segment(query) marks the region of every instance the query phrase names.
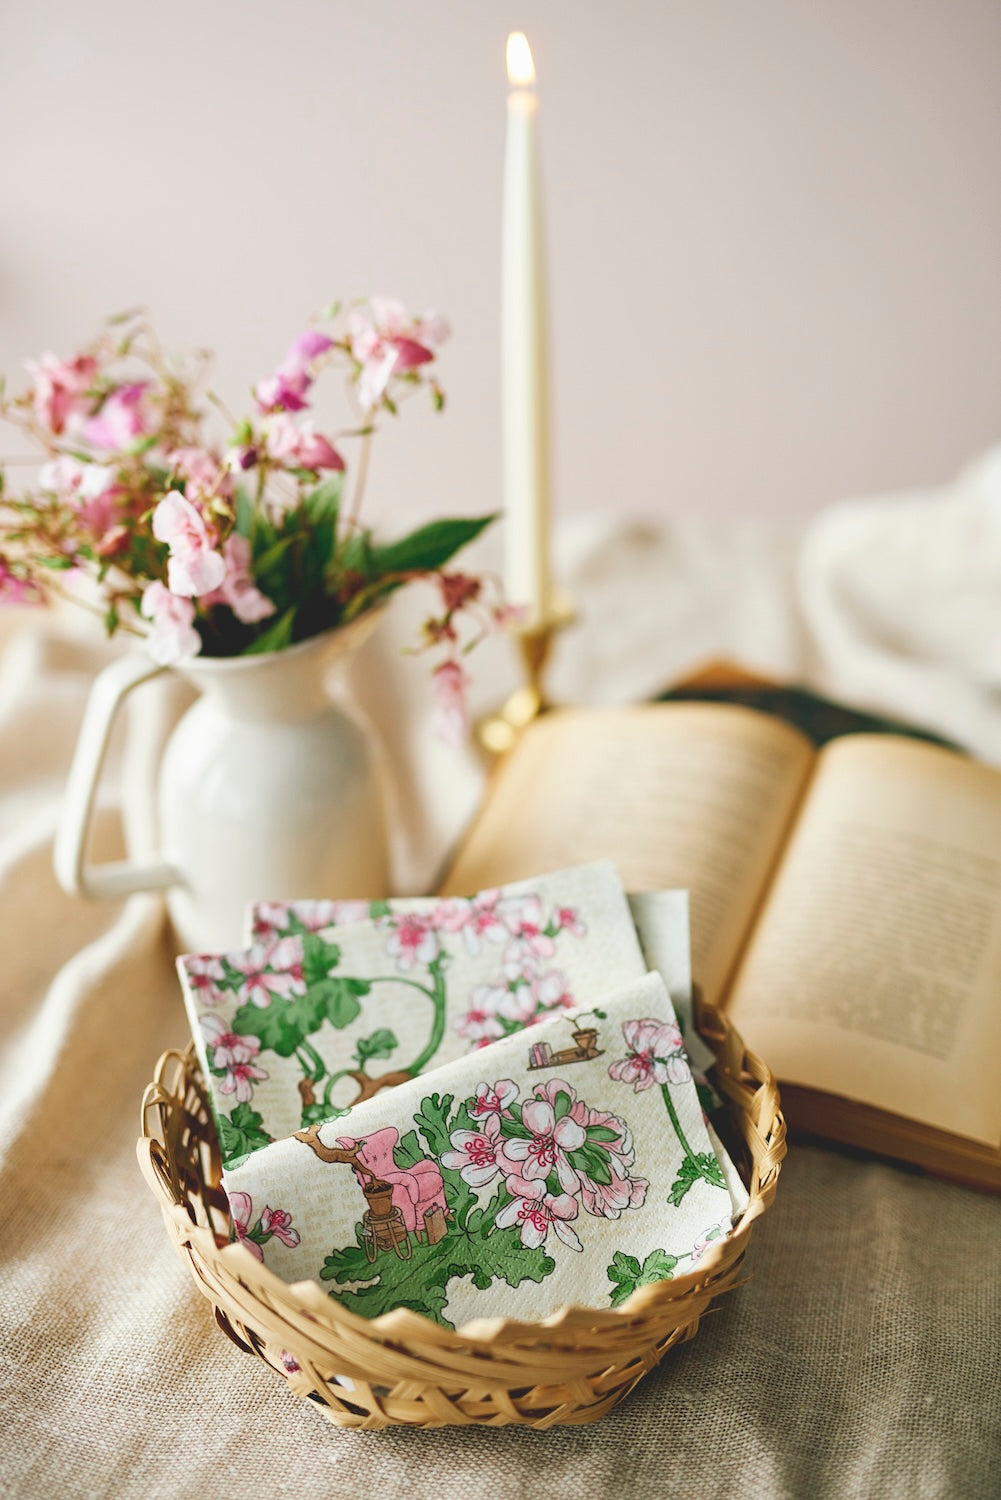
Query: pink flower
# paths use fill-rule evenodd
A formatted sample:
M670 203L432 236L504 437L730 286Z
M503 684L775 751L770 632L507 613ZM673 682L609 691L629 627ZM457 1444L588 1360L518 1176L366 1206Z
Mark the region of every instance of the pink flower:
M507 930L495 910L498 895L497 891L485 891L470 900L465 898L448 898L437 905L429 919L440 930L451 933L461 932L466 947L471 956L477 956L481 950L481 937L498 944L507 941Z
M496 1151L500 1133L500 1116L492 1112L486 1119L481 1131L460 1130L450 1134L450 1141L454 1149L441 1155L441 1166L459 1171L464 1181L474 1188L478 1188L492 1181L501 1170Z
M535 995L531 986L524 981L520 981L511 988L506 988L503 992L503 998L497 1008L500 1014L510 1021L523 1026L531 1024L537 1017L538 1008Z
M578 938L586 937L587 929L575 908L567 907L557 907L554 912L553 923L560 931L565 931Z
M227 1190L237 1240L260 1261L264 1259L262 1245L273 1237L278 1237L288 1248L295 1248L300 1242L299 1233L292 1226L291 1216L288 1211L266 1206L257 1222L253 1222L253 1205L251 1196L243 1191Z
M27 367L34 378L33 406L36 416L51 432L57 435L63 432L72 417L80 415L90 409L93 403L87 394L97 372L97 359L88 355L78 355L66 361L51 353L46 353L37 362L29 361Z
M237 993L241 1003L251 1003L262 1009L270 1005L273 997L288 999L306 992L305 981L293 972L270 972L270 965L273 948L257 945L244 953L228 955L230 966L246 976Z
M187 447L174 450L169 456L169 460L176 474L185 481L184 493L186 500L203 503L220 494L228 494L232 488L229 476L217 458L209 451L196 447Z
M347 1149L357 1147L358 1160L378 1179L393 1184L392 1202L401 1212L407 1229L411 1231L424 1227L423 1219L425 1211L433 1206L446 1207L443 1179L436 1162L424 1157L407 1168L399 1168L392 1153L399 1142L399 1131L393 1127L385 1127L360 1140L339 1137L338 1144ZM363 1187L369 1179L359 1175L358 1179Z
M275 461L290 467L298 467L314 470L345 470L345 460L323 435L316 433L311 422L294 423L290 417L280 412L271 420L266 435L266 447L269 454Z
M392 932L385 951L396 960L396 967L401 972L408 972L417 963L428 965L440 954L439 938L427 918L414 914L405 914L394 919Z
M499 1115L508 1112L518 1093L518 1085L511 1079L502 1079L491 1085L483 1083L478 1084L475 1097L469 1102L469 1113L477 1117L495 1113Z
M531 1248L540 1248L545 1242L550 1228L554 1229L558 1237L573 1249L582 1251L583 1247L577 1235L569 1226L569 1222L577 1217L579 1209L576 1199L567 1193L552 1195L547 1192L544 1181L509 1178L507 1184L513 1199L498 1212L495 1222L498 1228L504 1228L516 1225L520 1228L522 1245Z
M498 911L508 928L511 937L504 953L505 973L512 979L533 974L538 960L552 957L556 950L555 941L543 930L542 903L536 895L504 899L498 905Z
M231 1031L221 1017L210 1014L199 1016L199 1022L207 1044L213 1053L212 1066L226 1069L233 1063L250 1062L260 1051L261 1043L257 1037L241 1035Z
M471 681L457 660L446 660L435 669L432 675L432 693L434 704L432 723L434 731L444 742L455 747L461 746L466 740L469 730L469 715L466 695Z
M147 640L147 649L154 660L164 665L171 665L198 655L202 644L200 635L194 627L195 608L193 603L172 593L159 581L153 581L143 592L140 609L143 616L152 621L152 629Z
M263 1234L268 1237L274 1236L280 1240L289 1248L295 1248L300 1242L300 1235L292 1226L291 1214L287 1211L279 1209L272 1209L266 1206L262 1213L260 1220L260 1227Z
M148 382L132 382L116 388L106 397L98 413L84 423L84 437L96 448L113 451L128 447L138 438L144 436L147 430L147 416L142 407L148 386Z
M562 973L554 970L532 980L532 990L535 1002L540 1009L545 1010L574 1008L576 1001L569 989L567 977Z
M219 1092L227 1095L235 1092L237 1101L244 1103L250 1102L253 1095L253 1086L255 1082L268 1080L269 1074L250 1062L238 1062L225 1069L225 1076L218 1082Z
M352 354L360 366L358 385L359 398L363 407L370 410L380 403L393 376L418 368L434 359L434 345L444 342L449 332L447 325L437 314L429 313L419 320L410 320L402 303L394 298L376 296L370 299L367 309L354 309L348 319L348 339Z
M370 918L370 903L363 900L306 900L293 902L291 911L299 922L310 932L321 932L336 926L356 923Z
M250 1238L252 1226L253 1203L250 1195L242 1191L227 1190L237 1240L259 1261L264 1262L262 1246Z
M290 974L296 979L304 981L303 967L304 959L304 949L302 937L297 935L291 935L279 939L270 947L268 961L272 971Z
M517 1138L504 1140L498 1151L505 1171L510 1172L529 1182L544 1181L554 1171L564 1192L577 1192L580 1180L567 1155L585 1145L586 1135L582 1126L567 1113L557 1120L553 1105L545 1098L536 1098L525 1102L522 1111L522 1124L532 1133L529 1139ZM560 1081L552 1080L554 1087Z
M679 1083L687 1081L691 1077L680 1030L675 1023L648 1018L623 1022L623 1032L630 1056L610 1065L609 1074L613 1079L633 1084L635 1093L647 1089L654 1084Z
M259 407L263 412L296 411L305 409L308 403L304 399L310 384L309 380L303 375L288 377L277 372L273 375L263 378L256 387L254 394Z
M13 572L7 559L0 553L0 605L36 604L41 602L41 596L36 586L31 580Z
M707 1252L711 1244L727 1237L732 1231L733 1226L730 1217L726 1216L716 1224L710 1227L699 1237L694 1242L690 1256L693 1263L699 1262Z
M224 542L222 550L222 561L226 572L221 585L202 597L201 601L206 609L221 605L230 607L237 619L246 624L258 623L274 614L276 607L255 585L250 571L251 559L251 547L247 538L234 531Z
M203 956L186 956L183 960L183 966L190 988L198 995L200 1002L214 1004L219 997L215 985L225 979L225 973L221 960L211 954Z
M273 937L288 927L290 916L289 907L283 903L262 903L256 905L254 909L253 925L254 935L261 939Z
M306 329L294 338L285 359L280 367L286 373L307 373L315 377L315 362L334 347L332 338L317 329Z
M71 506L84 528L105 548L111 535L116 511L116 499L122 493L116 469L96 463L85 463L69 455L63 454L44 465L39 472L39 483L42 488L58 495Z
M295 339L275 373L259 382L255 390L255 396L261 410L265 412L297 411L305 408L307 404L305 399L315 376L315 361L333 347L333 341L317 330L306 330Z
M494 1011L473 1005L467 1013L455 1021L454 1026L455 1032L480 1047L504 1034L504 1028Z
M153 512L152 529L155 538L169 546L168 585L172 593L183 596L196 597L210 593L222 585L227 569L223 557L213 550L213 543L203 518L195 506L177 491L172 490L165 495Z

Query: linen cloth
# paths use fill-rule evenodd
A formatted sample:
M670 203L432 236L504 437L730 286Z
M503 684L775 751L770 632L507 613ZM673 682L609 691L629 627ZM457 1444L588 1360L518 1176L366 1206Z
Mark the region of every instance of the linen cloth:
M995 1497L1001 1468L1001 1278L997 1276L1001 1205L996 1199L828 1147L793 1144L775 1205L752 1236L747 1284L718 1303L692 1342L673 1352L618 1409L590 1428L340 1432L226 1340L172 1249L135 1163L138 1099L161 1050L182 1043L187 1031L159 900L141 896L121 905L91 906L60 894L51 871L51 840L63 781L87 690L109 647L16 613L4 617L0 681L0 919L6 972L0 992L0 1365L3 1381L0 1492L16 1496L239 1497L540 1497L892 1497L899 1500ZM976 544L1001 506L1001 485L962 482L926 500L886 501L822 517L803 539L740 526L718 536L694 525L661 531L596 519L563 534L561 570L586 625L560 642L552 685L566 699L621 701L656 691L671 677L719 654L925 720L1001 763L1001 701L992 672L970 652L1001 641L1001 560ZM400 888L424 887L479 792L479 768L426 741L426 718L396 716L422 693L413 662L400 662L396 646L411 628L406 597L358 665L357 687L378 721L402 726L387 755L398 776ZM127 756L112 764L95 838L108 858L121 849L116 791L147 775L177 702L152 687L136 710ZM873 535L899 509L904 522L881 580L862 569ZM499 647L484 658L479 704L493 703L514 675ZM955 538L948 549L921 540L940 526ZM948 631L961 597L970 617L960 633ZM882 616L894 598L894 629Z

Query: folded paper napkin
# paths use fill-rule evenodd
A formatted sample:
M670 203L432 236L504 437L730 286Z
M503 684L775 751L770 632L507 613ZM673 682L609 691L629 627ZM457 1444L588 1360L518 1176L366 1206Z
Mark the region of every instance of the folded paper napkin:
M227 1165L307 1124L330 1118L386 1084L399 1082L576 1005L587 1004L652 968L642 952L629 906L614 864L597 862L475 896L408 903L303 903L257 910L259 942L245 951L182 957L177 963ZM261 910L270 910L272 927L262 932Z
M286 1281L317 1279L342 1305L369 1318L405 1306L451 1327L501 1315L536 1321L567 1305L616 1307L637 1287L691 1270L712 1242L729 1233L735 1209L709 1136L668 992L659 974L649 974L607 993L600 1006L556 1013L524 1034L517 1032L361 1102L338 1119L310 1126L249 1156L224 1174L239 1240Z
M683 1031L689 1056L700 1070L713 1065L713 1055L694 1029L691 967L689 893L684 890L630 894L626 898L646 969L662 974ZM247 944L275 943L289 936L315 934L335 938L344 927L375 918L395 922L406 916L434 924L445 905L436 898L404 897L381 902L321 900L254 903L247 915ZM464 931L467 941L484 929L484 913L498 913L499 922L486 921L485 931L491 940L505 942L505 926L517 934L517 924L526 921L525 898L535 896L541 903L551 899L551 883L563 881L572 871L507 886L463 901L447 902L451 929ZM593 925L596 910L613 935L621 919L621 885L613 867L599 862L590 868L601 872L594 881L616 891L611 907L592 909L588 914ZM585 918L578 912L572 929L581 937ZM523 955L531 967L539 968L534 952ZM624 959L634 957L631 944ZM630 977L622 970L620 978Z

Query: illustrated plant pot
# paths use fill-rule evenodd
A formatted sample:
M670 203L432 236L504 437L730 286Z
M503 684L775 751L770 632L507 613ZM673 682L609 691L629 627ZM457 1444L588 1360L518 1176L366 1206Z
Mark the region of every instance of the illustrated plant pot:
M392 1201L393 1188L392 1184L380 1181L376 1181L366 1185L363 1189L373 1220L386 1220L391 1218L399 1211L394 1209Z
M597 1055L597 1038L598 1034L596 1028L583 1028L585 1029L574 1030L572 1034L577 1045L581 1052L589 1056Z

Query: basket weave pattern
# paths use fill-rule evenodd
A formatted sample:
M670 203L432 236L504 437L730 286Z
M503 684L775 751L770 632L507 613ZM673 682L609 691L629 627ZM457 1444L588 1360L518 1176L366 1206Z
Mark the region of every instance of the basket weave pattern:
M714 1244L695 1270L672 1280L638 1288L618 1309L566 1308L542 1322L479 1319L454 1332L404 1308L369 1321L341 1307L312 1281L288 1286L233 1238L215 1130L193 1046L164 1054L144 1095L138 1153L143 1173L159 1202L171 1239L214 1309L218 1324L237 1345L275 1368L297 1395L315 1402L329 1420L341 1426L376 1429L398 1424L416 1426L521 1424L537 1428L591 1422L613 1408L671 1347L692 1337L711 1300L738 1284L753 1223L771 1206L785 1149L785 1127L774 1077L719 1013L701 1004L697 1009L698 1027L717 1057L712 1081L729 1106L734 1150L750 1193L750 1203L731 1237Z

